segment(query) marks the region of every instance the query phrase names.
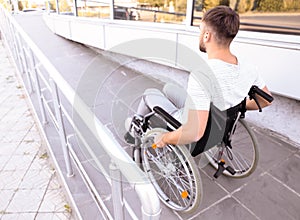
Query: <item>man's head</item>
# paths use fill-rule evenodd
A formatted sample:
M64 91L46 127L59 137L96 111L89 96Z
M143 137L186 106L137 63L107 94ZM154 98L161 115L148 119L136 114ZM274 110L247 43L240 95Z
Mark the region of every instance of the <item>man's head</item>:
M216 44L223 47L228 47L238 32L240 23L239 19L239 15L233 10L229 7L225 6L218 6L211 9L205 13L203 17L201 22L200 33L200 43L199 48L202 52L206 52L206 41L211 37L213 37Z

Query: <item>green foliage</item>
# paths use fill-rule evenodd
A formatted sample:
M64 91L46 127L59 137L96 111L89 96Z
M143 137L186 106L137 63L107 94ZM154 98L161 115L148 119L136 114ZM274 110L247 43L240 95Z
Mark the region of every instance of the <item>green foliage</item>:
M186 11L187 1L185 0L179 0L175 1L176 5L175 4L176 12L178 12L185 13Z
M299 11L300 9L300 1L298 0L284 0L284 10L289 11Z
M13 10L12 9L12 6L14 6L7 1L5 0L0 0L0 5L1 5L6 9L9 11Z
M68 211L66 212L71 213L72 211L72 209L70 205L69 204L65 204L64 207L65 211Z
M23 3L20 1L18 1L18 7L19 11L22 11L24 8Z
M259 3L258 11L265 12L278 12L283 11L284 7L284 0L260 0Z
M230 0L220 0L219 5L224 5L229 6Z
M206 10L207 10L219 5L224 5L229 6L230 2L230 0L204 0L204 6Z
M56 11L56 4L55 0L51 0L47 3L49 4L46 4L48 9L49 6L49 10L53 10Z
M207 10L219 5L220 1L221 0L204 0L204 8Z
M60 0L59 3L59 12L70 12L71 11L71 7L66 0Z
M240 0L238 5L237 6L236 10L240 13L244 13L251 10L253 8L254 0Z
M251 11L268 12L274 12L295 11L300 11L300 0L204 0L204 6L206 10L214 7L218 5L227 5L229 6L240 13L243 13Z
M148 3L151 5L149 6L156 7L163 7L165 2L165 0L140 0L139 3Z

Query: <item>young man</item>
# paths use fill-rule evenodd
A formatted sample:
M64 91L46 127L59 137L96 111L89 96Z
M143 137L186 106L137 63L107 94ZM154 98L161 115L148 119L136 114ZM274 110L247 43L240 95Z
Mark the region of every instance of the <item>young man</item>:
M270 93L262 79L253 67L238 59L230 50L230 44L238 32L240 23L238 14L230 8L226 6L217 6L204 14L200 27L199 46L200 51L207 53L208 57L207 63L211 70L211 73L205 73L195 72L190 74L188 85L187 94L189 101L185 103L188 109L187 118L181 127L176 130L162 134L155 142L157 147L163 147L168 144L187 144L199 141L204 134L208 119L210 108L212 102L219 110L224 111L240 103L247 95L252 85L256 85L268 93ZM137 114L144 114L155 106L159 106L174 116L178 115L183 104L178 94L183 93L167 85L164 89L164 94L154 89L149 89L145 91L143 98L138 108ZM254 111L257 107L253 100L247 100L246 108ZM259 98L260 107L265 107L269 103Z

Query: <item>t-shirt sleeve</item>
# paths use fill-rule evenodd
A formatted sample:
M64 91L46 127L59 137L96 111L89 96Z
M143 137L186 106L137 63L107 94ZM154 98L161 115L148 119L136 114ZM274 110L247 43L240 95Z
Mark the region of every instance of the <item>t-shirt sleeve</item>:
M256 69L257 74L256 77L255 82L254 80L254 85L258 86L261 90L263 88L267 85L266 84L264 80L260 74L259 73L258 69Z
M187 90L188 96L186 100L186 105L189 109L198 110L205 110L209 111L211 99L208 87L209 87L209 80L204 76L198 73L191 73L189 77L188 86Z

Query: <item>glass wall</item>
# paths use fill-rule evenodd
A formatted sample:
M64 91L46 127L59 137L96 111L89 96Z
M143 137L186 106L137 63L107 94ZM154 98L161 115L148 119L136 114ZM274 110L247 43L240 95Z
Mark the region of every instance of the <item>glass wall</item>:
M255 31L276 33L293 34L300 35L300 0L194 0L193 21L193 25L195 26L199 25L203 12L215 6L220 5L225 5L229 6L238 12L240 16L241 20L241 30L248 30Z
M114 19L165 23L182 24L186 25L186 17L190 18L192 15L192 26L198 26L200 22L204 12L218 5L226 5L232 8L240 14L241 22L241 30L246 30L264 32L300 35L300 0L193 0L193 10L187 12L187 0L114 0ZM110 8L113 1L99 0L76 0L77 8L75 12L74 0L58 0L59 4L59 13L73 15L77 13L78 16L89 17L94 17L108 19L110 18ZM49 0L49 9L56 10L56 0Z
M185 22L186 12L186 0L140 0L142 1L130 0L126 1L122 0L115 0L115 6L114 10L115 14L115 19L137 20L142 21L153 22L170 23L174 23L181 24Z
M77 0L77 12L78 16L83 17L91 17L104 18L108 19L110 16L110 4L106 2L94 1L87 1Z
M47 5L47 9L48 9L53 12L58 10L60 14L70 15L74 15L74 13L73 0L58 0L58 7L57 5L57 1L55 0L49 0L46 5Z

